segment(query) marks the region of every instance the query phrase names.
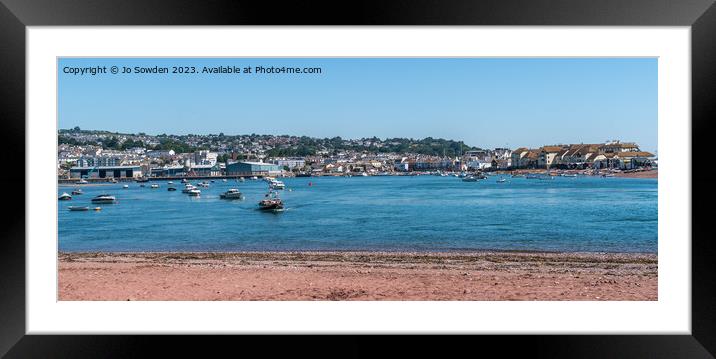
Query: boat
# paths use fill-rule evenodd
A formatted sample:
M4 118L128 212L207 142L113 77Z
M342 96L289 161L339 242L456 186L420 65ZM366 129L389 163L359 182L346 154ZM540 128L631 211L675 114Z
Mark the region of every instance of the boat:
M72 199L71 195L65 192L66 193L62 193L58 198L58 200L70 200Z
M222 179L222 182L227 182L227 179Z
M500 178L495 182L500 183L505 183L506 181L506 179L502 178Z
M615 177L615 175L611 173L607 173L609 174L603 174L602 177Z
M577 177L577 174L563 174L560 176L565 177Z
M129 185L126 184L124 185L123 186L124 189L129 188Z
M244 177L240 177L239 181L241 182L245 182L245 178Z
M201 192L199 189L198 189L195 188L190 190L186 193L190 196L200 196Z
M196 187L190 184L186 184L184 190L183 188L182 193L189 193L189 191L196 189Z
M523 174L514 174L510 177L515 178L525 178L525 175Z
M150 188L155 189L155 188L159 188L159 185L157 184L152 184L151 183Z
M170 191L175 191L178 190L174 187L168 187L167 190Z
M80 179L77 183L76 181L76 184L88 184L89 182L84 179Z
M67 206L68 210L73 211L88 211L89 209L89 207L87 206Z
M145 177L141 177L136 179L136 182L140 183L143 182L149 182L149 178Z
M548 175L541 175L543 176L538 176L539 180L553 180L554 178L554 176Z
M100 211L101 209L101 207L94 207L93 210L96 211Z
M209 187L209 183L205 181L203 182L201 182L197 184L197 186L207 188Z
M524 177L527 179L537 179L540 177L537 175L533 174L529 174Z
M363 173L362 171L361 176L365 177L369 175L368 174L364 172Z
M173 181L168 181L167 184L169 185L173 185Z
M285 185L282 181L276 180L271 180L269 183L269 187L272 189L285 189Z
M112 204L116 202L116 198L115 197L108 194L101 194L97 196L93 198L92 198L91 202L94 203L101 203Z
M81 189L80 190L79 188L74 190L70 193L73 195L80 195L84 193Z
M279 211L284 209L284 204L282 200L278 197L278 193L274 191L270 191L270 192L266 194L264 199L259 202L259 209L266 211Z
M475 177L470 175L470 176L463 177L462 180L464 182L476 182L479 180Z
M111 183L118 183L118 181L117 180L113 178L113 179L110 180Z
M220 198L223 199L241 199L243 196L241 192L237 189L232 188L223 193L220 194Z
M182 183L187 183L187 180L186 179L182 179L181 182Z
M211 183L215 183L215 180L210 180Z
M311 175L312 174L303 172L301 173L296 174L296 177L311 177Z
M258 177L256 176L252 176L251 179L254 180L258 180Z

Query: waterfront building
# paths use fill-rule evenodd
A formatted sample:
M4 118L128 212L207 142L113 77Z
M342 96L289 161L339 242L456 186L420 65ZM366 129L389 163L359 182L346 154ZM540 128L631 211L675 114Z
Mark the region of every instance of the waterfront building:
M538 161L537 163L537 167L542 168L551 168L555 163L555 159L559 153L565 149L565 147L561 145L555 146L544 146L540 148Z
M275 159L270 163L274 163L282 168L287 166L289 170L292 170L296 168L302 168L304 167L306 163L305 159L296 157L298 158L285 158Z
M185 168L182 166L167 166L163 167L151 168L151 175L154 177L167 177L182 176L186 175Z
M230 176L269 176L277 175L281 174L281 168L279 165L275 164L259 162L234 162L226 165L226 174Z
M93 167L102 166L106 167L111 166L120 166L122 161L120 157L109 156L89 157L82 156L78 159L77 164L78 167Z
M142 171L140 166L93 166L91 167L78 166L70 168L70 178L136 178L142 176Z
M195 165L189 168L187 172L188 176L217 176L221 175L221 170L218 164L212 165Z

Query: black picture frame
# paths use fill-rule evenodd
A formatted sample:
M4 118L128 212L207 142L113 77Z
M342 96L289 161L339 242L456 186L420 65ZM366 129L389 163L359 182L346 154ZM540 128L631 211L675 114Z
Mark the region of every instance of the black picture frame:
M0 0L0 118L6 150L16 159L25 156L25 30L27 26L140 25L500 25L589 26L690 26L692 46L692 149L684 149L684 159L700 170L691 172L692 196L692 335L615 335L472 337L461 343L448 343L442 346L441 356L449 355L469 341L467 349L477 354L487 347L498 347L505 353L545 354L551 357L715 357L716 348L716 242L708 239L707 217L711 213L705 205L715 195L705 184L715 170L702 164L697 154L706 155L710 120L716 116L716 7L711 0L674 1L626 0L556 0L493 0L483 1L377 0L353 3L320 1L309 2L239 1L99 0ZM0 354L9 357L123 357L140 355L137 346L158 346L166 357L173 352L186 354L192 351L197 337L182 336L180 346L168 343L176 338L163 336L45 336L25 335L25 211L18 208L28 188L13 176L0 176L1 188L13 188L7 200L16 210L4 213L0 249ZM346 350L341 357L373 353L375 345L369 337L339 337L331 340ZM402 354L437 352L437 348L408 344L405 338L395 336L381 352ZM212 345L201 344L201 352L206 356L224 344L236 342L232 337L202 337ZM26 157L21 171L15 159L12 163L13 171L20 173L33 160ZM289 345L273 345L271 351L295 350ZM299 349L311 345L304 336Z

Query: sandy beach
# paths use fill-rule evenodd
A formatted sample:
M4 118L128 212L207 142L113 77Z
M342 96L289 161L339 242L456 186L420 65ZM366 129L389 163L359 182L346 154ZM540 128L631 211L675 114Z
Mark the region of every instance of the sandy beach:
M367 252L243 252L239 253L59 253L59 300L273 300L602 300L657 300L657 254L599 253L482 252L417 253Z

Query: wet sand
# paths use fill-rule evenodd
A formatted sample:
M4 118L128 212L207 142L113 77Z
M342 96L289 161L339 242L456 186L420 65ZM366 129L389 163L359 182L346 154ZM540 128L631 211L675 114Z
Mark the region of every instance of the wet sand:
M323 300L657 300L657 254L624 254L500 252L399 253L375 252L248 252L235 253L60 253L59 258L59 300Z
M631 178L651 178L658 179L658 170L651 170L649 171L632 172L624 173L626 172L616 173L615 175L616 177Z

